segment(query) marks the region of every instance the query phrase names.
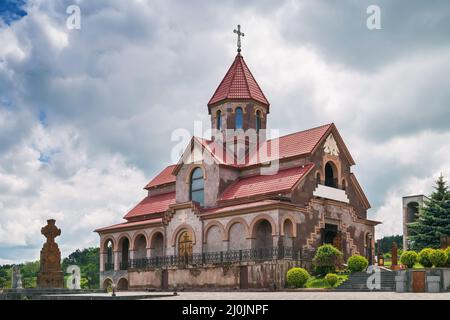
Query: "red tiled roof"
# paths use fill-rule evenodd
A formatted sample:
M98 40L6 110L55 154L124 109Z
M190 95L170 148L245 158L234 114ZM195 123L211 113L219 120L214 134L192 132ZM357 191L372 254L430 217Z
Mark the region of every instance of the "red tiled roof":
M260 154L253 154L248 163L260 163L272 160L281 159L310 153L319 142L327 131L334 124L327 124L318 127L290 134L277 138L266 141L259 149L265 150ZM278 143L278 154L276 151Z
M240 179L228 187L221 195L220 200L228 200L264 194L279 192L286 192L292 189L297 182L315 165L310 163L302 167L299 167L282 170L273 175L258 175Z
M151 214L164 212L168 209L170 205L175 203L175 192L168 192L170 193L159 194L161 195L148 196L146 197L130 211L124 216L124 219L128 219L134 217Z
M133 227L137 227L145 225L153 224L162 222L162 218L157 218L155 219L145 220L133 222L126 222L106 227L100 228L95 230L95 232L100 232L111 231L119 229L123 229Z
M240 167L244 167L248 165L262 163L267 161L286 158L294 156L304 155L312 152L314 148L333 124L327 124L318 127L290 134L277 138L272 139L265 142L259 147L260 153L259 155L256 151L247 157L245 163L240 165L235 163L237 161L234 157L228 160L225 148L211 140L200 138L196 138L218 161L220 163ZM275 151L278 143L278 152Z
M162 185L170 183L174 183L176 181L176 177L171 173L176 165L171 165L167 167L162 171L147 184L144 188L145 189L149 189Z
M238 54L210 100L208 106L226 99L252 99L261 103L269 107L269 103L245 62L242 56Z

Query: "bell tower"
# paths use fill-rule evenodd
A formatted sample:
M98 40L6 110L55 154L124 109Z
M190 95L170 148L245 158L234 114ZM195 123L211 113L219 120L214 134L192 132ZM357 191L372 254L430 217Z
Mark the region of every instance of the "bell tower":
M269 103L244 60L241 54L241 36L244 36L240 29L240 24L237 29L233 31L238 35L237 46L237 54L233 62L208 103L208 110L211 117L211 127L213 131L221 133L228 142L231 139L237 140L242 132L246 134L248 130L253 130L259 135L259 139L265 140L265 132L269 110Z

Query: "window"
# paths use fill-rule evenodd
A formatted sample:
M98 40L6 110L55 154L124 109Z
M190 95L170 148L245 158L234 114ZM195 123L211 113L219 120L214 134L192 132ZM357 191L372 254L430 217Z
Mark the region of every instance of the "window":
M243 129L243 111L241 107L237 107L235 111L235 128L236 130L241 129Z
M344 178L342 181L342 189L345 190L346 190L346 182Z
M191 176L190 185L190 200L193 201L197 202L201 205L203 206L204 200L204 182L202 169L197 167L193 171Z
M217 126L217 130L221 130L222 121L221 112L219 109L217 112L217 120L216 118L217 123L216 128Z
M336 188L337 183L336 182L333 165L329 162L328 162L325 167L325 185L331 187Z
M255 125L256 131L258 134L261 127L261 114L259 110L256 113L256 123Z

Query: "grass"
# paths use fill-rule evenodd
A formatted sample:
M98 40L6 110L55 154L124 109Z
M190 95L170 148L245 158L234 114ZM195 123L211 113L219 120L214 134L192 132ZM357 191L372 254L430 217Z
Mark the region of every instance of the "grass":
M307 282L305 286L307 288L330 288L330 287L326 282L324 277L311 277ZM348 275L337 275L338 277L338 283L334 286L336 287L338 286L348 279Z

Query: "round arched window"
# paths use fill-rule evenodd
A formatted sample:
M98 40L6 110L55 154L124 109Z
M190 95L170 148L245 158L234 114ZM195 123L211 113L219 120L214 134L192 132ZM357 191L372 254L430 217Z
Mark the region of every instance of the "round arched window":
M201 168L197 167L193 171L191 175L190 184L190 200L198 203L203 206L204 202L204 185L203 172Z
M236 130L241 129L243 129L243 111L241 107L237 107L235 113L235 128Z

